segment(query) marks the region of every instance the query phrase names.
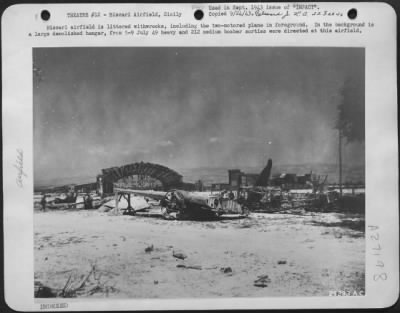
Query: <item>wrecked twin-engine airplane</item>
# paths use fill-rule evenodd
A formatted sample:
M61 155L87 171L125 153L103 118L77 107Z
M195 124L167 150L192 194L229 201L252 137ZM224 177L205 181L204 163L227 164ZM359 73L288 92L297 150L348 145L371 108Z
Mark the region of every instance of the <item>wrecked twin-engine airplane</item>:
M116 188L116 191L123 194L131 194L137 197L143 197L149 201L149 199L157 200L163 216L167 219L187 219L218 218L224 215L233 214L239 217L246 216L248 213L245 207L242 206L234 197L233 193L229 193L207 194L199 192L190 192L183 190L174 189L167 192L138 190L129 190ZM134 214L138 211L128 205L124 213L127 214Z
M242 188L242 179L247 181L247 176L256 177L254 184L267 187L273 162L269 160L267 165L259 175L253 174L246 174L237 169L228 171L229 177L229 183L216 183L217 187L212 186L205 192L203 186L196 186L196 184L183 182L182 175L164 166L156 164L141 162L102 170L102 174L98 175L96 183L70 186L63 186L44 191L54 192L59 191L65 192L73 187L74 194L84 195L91 194L102 199L98 204L103 211L115 208L116 213L133 214L137 212L161 210L162 215L168 219L221 218L229 216L243 217L248 214L247 196L249 191ZM56 199L52 205L63 207L78 207L78 198L75 202L61 199ZM116 198L111 201L112 193ZM155 191L161 188L165 191ZM125 180L133 176L131 180Z

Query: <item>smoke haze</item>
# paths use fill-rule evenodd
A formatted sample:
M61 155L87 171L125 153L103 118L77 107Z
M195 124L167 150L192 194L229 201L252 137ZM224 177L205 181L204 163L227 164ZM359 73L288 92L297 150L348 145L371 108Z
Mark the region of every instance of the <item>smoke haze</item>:
M34 166L35 181L67 176L94 175L103 168L141 161L154 162L176 169L203 167L222 167L263 166L268 158L272 158L275 164L337 163L337 132L334 128L344 82L349 79L355 81L354 99L364 99L364 48L277 48L265 47L243 48L174 48L170 47L150 48L97 48L37 48L33 50ZM364 165L364 143L350 143L345 146L344 162L348 164Z

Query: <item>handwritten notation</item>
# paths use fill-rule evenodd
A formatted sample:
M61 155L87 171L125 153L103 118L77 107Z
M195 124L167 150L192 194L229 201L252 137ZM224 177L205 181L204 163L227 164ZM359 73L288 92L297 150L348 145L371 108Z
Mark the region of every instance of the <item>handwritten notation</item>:
M27 174L24 171L23 150L21 149L17 149L17 155L14 167L17 171L16 183L18 187L23 188L23 179L26 178L27 178Z

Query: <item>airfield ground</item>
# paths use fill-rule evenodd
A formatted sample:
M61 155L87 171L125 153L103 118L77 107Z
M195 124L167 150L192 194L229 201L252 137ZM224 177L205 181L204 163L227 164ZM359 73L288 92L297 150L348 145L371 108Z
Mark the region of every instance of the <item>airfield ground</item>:
M214 221L169 221L158 218L134 216L116 216L103 211L58 211L34 212L34 260L35 282L61 292L64 288L64 294L73 297L153 298L212 297L312 296L328 296L329 292L345 290L359 293L364 291L365 277L365 242L362 216L350 216L332 213L272 214L252 214L246 219Z

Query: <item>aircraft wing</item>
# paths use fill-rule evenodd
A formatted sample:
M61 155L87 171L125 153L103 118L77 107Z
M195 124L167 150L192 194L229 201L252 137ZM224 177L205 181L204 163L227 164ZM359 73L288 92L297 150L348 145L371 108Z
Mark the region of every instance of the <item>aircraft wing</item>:
M160 200L164 198L166 194L166 192L162 191L144 190L138 190L124 189L124 192L128 192L135 196L141 196L149 198L156 200Z

